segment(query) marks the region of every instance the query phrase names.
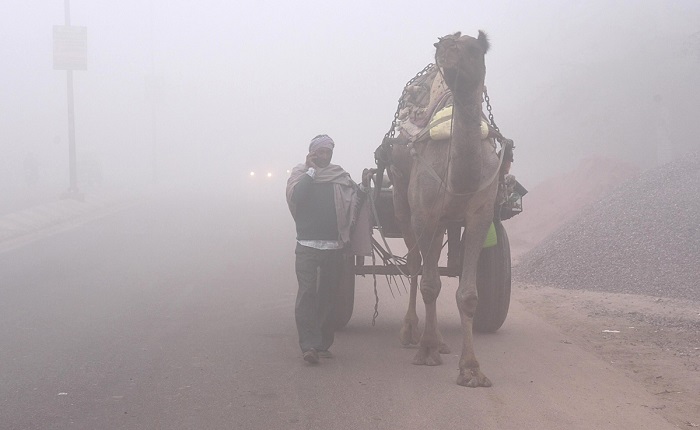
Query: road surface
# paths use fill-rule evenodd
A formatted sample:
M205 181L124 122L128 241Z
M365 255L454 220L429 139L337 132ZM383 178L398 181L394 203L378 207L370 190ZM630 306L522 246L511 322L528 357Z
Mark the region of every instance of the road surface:
M231 195L196 195L169 193L125 210L48 235L38 234L21 246L0 252L0 429L417 429L454 428L489 429L677 429L658 412L659 399L637 382L519 303L517 288L506 324L494 335L476 335L475 346L483 370L494 384L492 388L470 389L456 385L458 355L446 355L442 367L412 366L413 349L399 346L398 334L407 299L405 291L393 298L384 281L379 279L379 318L371 325L375 299L371 277L358 279L355 312L346 329L338 333L332 350L336 356L312 367L301 360L293 317L296 283L293 267L294 227L281 199L264 203ZM459 317L454 304L454 280L445 281L440 299L439 318L443 336L455 352L461 349Z

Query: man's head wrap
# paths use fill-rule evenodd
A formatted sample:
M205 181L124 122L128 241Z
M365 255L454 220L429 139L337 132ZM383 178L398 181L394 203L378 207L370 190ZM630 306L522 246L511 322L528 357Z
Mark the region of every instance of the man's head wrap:
M334 148L334 141L327 135L323 134L317 136L312 139L309 148L309 152L312 152L318 149L323 148L327 148L332 151Z

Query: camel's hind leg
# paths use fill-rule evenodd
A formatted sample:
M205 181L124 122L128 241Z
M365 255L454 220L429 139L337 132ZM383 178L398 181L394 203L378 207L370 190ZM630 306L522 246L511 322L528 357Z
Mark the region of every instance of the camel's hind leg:
M406 231L404 231L404 236L406 244L409 250L408 257L408 265L410 286L409 301L408 309L404 318L400 332L400 338L401 344L405 346L418 344L420 339L419 320L416 310L418 274L420 267L420 255L418 250L415 245L415 240L412 235L408 236Z
M410 289L409 302L399 335L401 344L405 346L414 345L418 343L420 339L419 320L416 310L418 272L420 268L421 258L411 226L411 214L408 202L407 190L409 177L401 169L401 161L403 161L403 169L410 171L409 159L406 147L394 144L392 158L400 163L391 166L387 171L394 187L393 196L394 215L408 250L407 260Z
M438 270L438 264L444 232L444 227L435 226L432 222L425 225L414 224L414 231L425 231L419 236L418 245L423 257L423 272L421 278L421 293L425 306L425 327L419 345L419 349L414 358L413 363L419 365L438 365L443 363L440 354L440 347L442 340L437 328L437 311L436 304L441 288L441 282Z

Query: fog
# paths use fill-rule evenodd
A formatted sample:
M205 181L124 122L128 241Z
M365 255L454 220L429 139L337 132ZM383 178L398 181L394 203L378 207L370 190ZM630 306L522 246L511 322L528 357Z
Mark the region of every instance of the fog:
M578 291L567 298L521 287L505 328L496 336L476 334L478 358L497 388L484 397L455 389L458 363L458 348L463 339L459 311L453 303L458 279L445 279L440 301L441 338L453 346L440 369L420 370L410 364L414 351L399 346L398 337L409 294L404 282L357 276L355 294L353 320L332 348L338 359L325 361L320 368L302 365L295 322L295 227L283 198L287 169L304 161L310 139L324 132L335 139L334 160L359 180L363 168L375 166L373 154L391 124L404 84L434 59L434 43L442 36L459 31L474 36L483 29L490 37L486 81L497 125L516 144L513 172L527 189L574 168L593 154L629 162L644 170L697 150L700 131L700 0L378 1L70 0L71 25L87 27L87 70L73 71L78 186L85 203L60 198L70 188L67 71L54 69L53 26L63 25L65 0L2 0L0 11L0 361L0 399L3 428L339 428L441 428L464 422L472 428L669 428L700 421L690 367L697 358L697 325L683 325L697 309L662 299L645 302L603 294L598 302ZM671 213L680 205L667 205L634 230L619 227L644 216L640 206L654 195L651 191L606 219L590 218L581 237L601 240L606 252L597 253L598 242L580 240L563 273L584 277L600 256L656 256L656 244L668 244L668 268L693 260L674 256L677 249L697 256L699 232ZM486 267L510 295L509 241L501 240ZM614 270L616 284L631 287L622 277L648 259L625 268L610 258L592 281ZM603 188L567 186L571 193L556 203L589 199ZM575 210L548 212L531 205L551 227L562 225ZM525 223L512 242L545 235ZM655 282L664 271L642 266L638 272ZM619 337L598 336L602 328L620 328ZM407 248L395 237L392 253L403 254ZM558 328L541 316L560 318ZM697 204L680 206L692 214ZM664 229L645 222L659 219Z
M249 171L270 172L283 183L285 170L302 161L310 138L324 132L336 139L334 160L358 179L362 168L374 166L373 152L389 128L403 85L433 59L433 43L442 35L458 31L474 36L480 28L490 36L486 81L497 125L516 143L514 173L529 186L575 166L579 159L594 154L620 158L648 169L657 163L656 146L660 136L667 138L675 158L698 147L700 70L700 3L695 0L637 1L450 1L261 2L132 0L115 2L71 0L71 24L88 27L88 70L74 72L76 143L79 164L98 163L104 185L138 188L154 183L229 188L250 183ZM30 153L37 161L41 186L68 189L68 158L66 72L52 69L52 26L64 24L64 1L5 0L0 23L0 77L0 181L5 191L25 187L24 163Z

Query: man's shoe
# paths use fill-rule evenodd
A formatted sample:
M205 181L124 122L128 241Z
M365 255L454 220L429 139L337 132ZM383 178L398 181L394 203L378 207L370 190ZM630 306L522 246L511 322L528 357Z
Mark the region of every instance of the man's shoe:
M313 348L308 350L303 353L303 360L311 364L317 364L319 361L319 356L318 352L314 349Z
M334 354L327 350L321 350L317 352L317 353L320 358L327 358L329 359L334 358Z

